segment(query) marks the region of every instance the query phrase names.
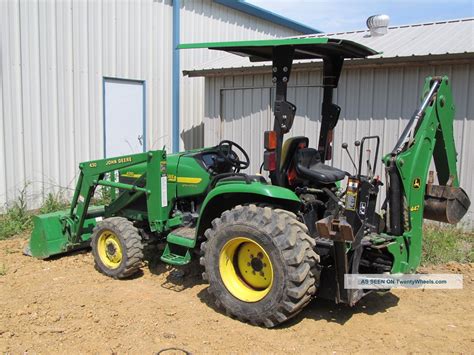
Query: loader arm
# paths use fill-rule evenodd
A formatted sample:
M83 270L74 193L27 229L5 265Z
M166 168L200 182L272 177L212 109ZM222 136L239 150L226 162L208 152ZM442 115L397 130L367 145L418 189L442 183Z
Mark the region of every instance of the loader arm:
M174 223L181 223L168 218L171 207L168 203L166 169L166 151L150 151L149 152L79 163L80 172L69 211L62 211L43 215L35 216L34 221L35 226L29 244L29 254L35 257L43 258L88 246L89 239L97 217L108 217L112 215L125 213L127 206L145 194L147 202L146 211L129 211L137 220L147 218L152 231L162 231ZM147 169L143 176L132 184L121 183L106 178L106 174L136 165L142 163L147 163ZM107 206L101 207L89 207L97 186L105 186L120 189L122 193ZM143 186L138 184L144 181Z
M163 204L160 197L157 193L151 194L151 191L161 191L160 181L161 173L166 177L166 153L157 151L150 151L150 152L86 162L80 164L80 174L69 212L69 219L73 222L71 230L71 236L74 240L80 237L90 201L97 186L105 186L122 189L131 193L123 193L106 208L105 215L111 215L110 211L118 210L115 206L117 203L122 208L141 195L146 194L148 200L154 200L149 202L148 216L151 221L162 221L167 219L166 210L159 208L151 208L151 206L167 207L167 201ZM126 184L104 179L105 174L139 164L142 163L147 163L147 169L141 179L146 181L145 187L138 187L138 181L133 184ZM152 229L156 230L161 229L161 226L153 224Z
M412 272L419 266L421 257L423 219L426 218L449 223L457 223L468 209L470 204L469 199L463 190L459 188L459 183L456 165L457 157L454 140L453 129L455 109L448 77L427 77L423 90L422 103L412 117L392 152L384 157L388 178L389 231L393 235L399 236L399 243L389 249L395 256L394 272ZM428 176L432 158L435 164L439 185L434 185L433 175Z

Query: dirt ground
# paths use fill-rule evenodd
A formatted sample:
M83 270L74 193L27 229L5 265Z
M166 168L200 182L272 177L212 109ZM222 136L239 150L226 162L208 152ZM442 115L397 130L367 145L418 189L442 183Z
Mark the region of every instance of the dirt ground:
M474 324L473 303L474 265L451 264L422 271L464 274L464 290L396 290L390 293L369 295L353 308L316 299L295 319L275 329L262 329L228 318L215 308L200 278L199 266L194 264L183 273L160 264L143 270L143 274L131 280L119 281L105 277L94 270L91 253L79 253L45 261L23 256L21 251L26 242L24 238L0 241L0 352L25 353L129 353L152 354L168 348L175 348L194 353L290 353L398 352L471 353L474 348ZM175 350L162 353L181 353Z

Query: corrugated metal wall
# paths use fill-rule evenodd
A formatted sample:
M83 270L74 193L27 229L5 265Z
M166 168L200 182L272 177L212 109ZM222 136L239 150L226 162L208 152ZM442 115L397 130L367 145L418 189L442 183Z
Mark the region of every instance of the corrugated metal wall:
M2 25L2 70L3 102L2 121L3 131L0 155L1 168L0 199L1 204L16 197L18 189L29 183L28 195L33 199L56 186L69 187L74 183L79 161L103 157L103 131L102 80L104 76L147 80L147 94L148 129L150 133L150 140L154 140L161 132L170 130L171 120L161 117L171 117L171 96L160 94L168 91L171 78L171 1L65 1L0 1L0 13Z
M245 14L207 0L182 0L181 27L181 43L234 40L242 40L292 36L300 33L269 22L251 17ZM181 99L180 112L181 148L189 149L201 147L203 143L204 128L201 121L204 116L204 97L202 93L204 86L204 79L200 78L190 79L185 77L181 79ZM222 52L203 49L181 51L181 68L189 70L200 64L213 60L222 56Z
M103 104L102 81L104 77L146 80L147 146L152 148L171 147L172 5L170 0L73 1L32 1L0 0L0 77L1 81L0 110L0 207L17 196L19 190L29 183L28 196L33 200L56 187L70 187L74 185L79 161L103 157ZM183 0L181 7L181 40L190 42L257 37L294 35L294 31L237 12L207 0ZM189 131L193 127L198 127L203 114L203 82L184 78L182 82L182 129ZM215 55L198 50L181 53L183 65L199 63ZM200 140L186 139L191 145Z
M458 153L458 165L461 185L470 196L474 196L474 180L471 175L474 168L474 118L473 84L474 64L433 65L380 66L376 68L346 68L341 75L339 87L336 91L335 100L342 108L340 120L336 128L334 142L334 158L330 164L352 172L354 170L346 153L340 148L342 142L348 142L353 156L357 153L353 142L367 135L381 135L381 154L390 151L418 104L425 77L431 75L448 75L451 81L456 108L455 136ZM272 128L272 116L271 107L273 92L270 75L248 75L206 77L205 145L212 145L223 139L230 139L242 144L245 149L250 153L252 173L256 173L263 159L263 130ZM311 146L316 146L318 138L320 125L319 114L322 100L321 71L300 72L293 73L287 99L297 105L297 113L293 128L288 136L304 135L309 137ZM382 168L379 161L376 173L384 178ZM474 221L473 208L466 219Z

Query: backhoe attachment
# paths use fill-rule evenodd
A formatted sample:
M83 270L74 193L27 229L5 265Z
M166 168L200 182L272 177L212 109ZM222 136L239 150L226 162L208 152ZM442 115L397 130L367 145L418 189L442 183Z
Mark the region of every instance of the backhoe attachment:
M413 272L420 263L421 254L423 218L453 224L458 223L467 212L470 206L470 200L466 193L459 185L456 163L457 159L453 130L455 110L448 78L444 77L428 77L424 84L422 103L414 113L392 152L386 155L383 160L386 167L388 182L387 186L388 216L387 221L389 234L400 238L396 247L392 247L392 253L404 260L400 263L395 262L394 272ZM434 173L429 171L432 160L434 161L439 185L434 185Z

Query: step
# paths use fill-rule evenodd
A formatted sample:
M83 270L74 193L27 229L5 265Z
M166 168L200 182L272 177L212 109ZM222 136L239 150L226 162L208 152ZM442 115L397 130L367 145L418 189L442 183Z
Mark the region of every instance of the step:
M168 244L167 244L163 253L163 254L160 259L164 262L172 265L179 266L185 265L189 263L191 260L191 255L187 249L185 256L181 255L175 254L171 252Z
M195 228L184 227L180 227L180 228L175 229L167 235L167 242L170 243L182 246L188 248L194 248L195 244Z
M174 235L178 235L183 238L194 240L195 236L195 233L196 229L191 227L178 227L180 228L173 229L172 232Z

